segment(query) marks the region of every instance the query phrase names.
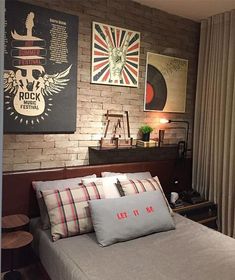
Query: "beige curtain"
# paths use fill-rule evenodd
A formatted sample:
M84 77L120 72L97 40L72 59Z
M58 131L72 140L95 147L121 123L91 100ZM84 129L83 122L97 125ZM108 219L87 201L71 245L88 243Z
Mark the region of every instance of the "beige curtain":
M195 115L193 153L193 187L206 196L206 198L215 202L218 204L219 220L219 227L222 232L230 236L235 238L235 10L217 15L205 20L201 24L201 33L199 54L198 77L196 98Z

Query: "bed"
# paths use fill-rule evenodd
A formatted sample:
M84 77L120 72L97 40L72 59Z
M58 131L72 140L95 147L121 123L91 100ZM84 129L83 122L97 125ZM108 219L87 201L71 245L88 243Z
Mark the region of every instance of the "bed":
M31 223L31 228L34 235L34 247L38 254L44 267L52 280L125 280L148 280L167 280L171 279L178 280L186 280L190 279L195 280L233 280L235 273L235 241L231 238L192 221L175 213L176 230L172 231L158 233L128 241L119 243L106 247L99 247L94 233L85 234L60 240L52 243L49 231L43 231L40 227L39 219L34 219Z
M220 233L174 213L175 230L171 230L147 235L124 242L117 243L106 247L101 247L98 243L94 232L61 239L53 243L49 230L43 230L38 215L37 207L31 184L33 180L44 180L66 178L95 173L99 176L101 171L115 171L128 172L149 170L154 175L160 175L166 192L170 190L169 185L168 174L159 171L164 165L153 163L141 163L123 164L82 167L68 170L56 170L10 174L5 174L4 184L17 181L22 188L29 191L27 201L20 206L31 218L30 228L34 236L33 247L51 280L134 280L166 280L170 279L179 280L189 279L194 280L233 280L235 273L235 240ZM169 163L165 166L169 171ZM8 204L7 212L11 208ZM30 216L29 212L35 214Z

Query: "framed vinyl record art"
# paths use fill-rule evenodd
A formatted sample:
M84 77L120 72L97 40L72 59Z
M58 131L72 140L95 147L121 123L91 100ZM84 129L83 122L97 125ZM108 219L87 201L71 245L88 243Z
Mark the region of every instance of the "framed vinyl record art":
M151 53L147 53L146 78L145 84L145 88L144 111L180 112L179 113L185 112L187 79L188 60L157 54Z
M93 22L92 35L93 39L92 46L92 65L91 82L94 83L101 84L125 86L134 87L138 87L139 65L140 41L140 33L135 31L130 30L95 22Z

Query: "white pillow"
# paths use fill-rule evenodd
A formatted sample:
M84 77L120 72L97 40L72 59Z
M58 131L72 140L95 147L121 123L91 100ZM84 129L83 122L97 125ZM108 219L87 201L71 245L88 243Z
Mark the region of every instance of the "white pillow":
M105 198L116 198L120 197L120 194L116 185L117 183L117 179L120 180L126 180L128 179L126 175L125 174L121 174L121 175L114 176L102 178L90 178L82 179L82 183L86 186L86 184L93 182L98 183L103 185L103 189Z
M137 179L141 180L144 179L148 179L152 178L152 176L150 172L148 171L146 172L140 172L128 173L124 173L108 172L101 172L101 176L104 177L117 176L125 174L126 175L128 179Z

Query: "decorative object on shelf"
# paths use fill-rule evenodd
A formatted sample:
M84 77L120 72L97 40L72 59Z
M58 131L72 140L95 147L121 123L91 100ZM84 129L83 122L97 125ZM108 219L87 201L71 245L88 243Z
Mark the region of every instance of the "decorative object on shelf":
M16 1L6 1L6 32L4 64L5 64L4 79L4 133L55 133L64 132L71 133L76 130L77 96L77 62L78 28L78 17L76 16Z
M126 111L122 114L111 113L108 109L106 115L105 113L106 123L104 137L101 138L100 142L100 146L101 148L106 147L112 148L125 147L132 146L133 139L130 137L130 133L129 116L128 111Z
M92 65L91 82L93 83L113 85L134 87L138 87L139 65L140 43L140 33L135 31L96 22L93 22L92 35Z
M199 203L205 201L205 198L198 192L192 189L184 191L181 193L181 197L184 202L189 202L187 203L194 204Z
M175 208L183 206L183 202L181 198L179 198L179 194L176 192L171 192L170 197L170 204L172 208Z
M176 120L160 119L160 123L164 124L171 123L182 123L186 125L186 129L184 128L182 129L185 129L185 141L179 141L178 144L178 150L179 158L183 158L186 157L187 151L189 151L188 146L189 129L189 122L184 120Z
M159 147L162 146L164 140L165 130L159 130L159 134L158 145Z
M147 65L146 67L147 71L146 76L145 89L144 110L147 111L179 112L185 112L187 78L188 60L153 53L147 52Z
M141 126L139 130L142 134L142 140L145 141L149 141L150 139L150 134L153 130L154 129L150 126L146 124L142 126Z
M137 139L136 146L143 147L147 147L145 148L150 147L155 147L157 146L157 142L153 140L146 141L138 140Z

